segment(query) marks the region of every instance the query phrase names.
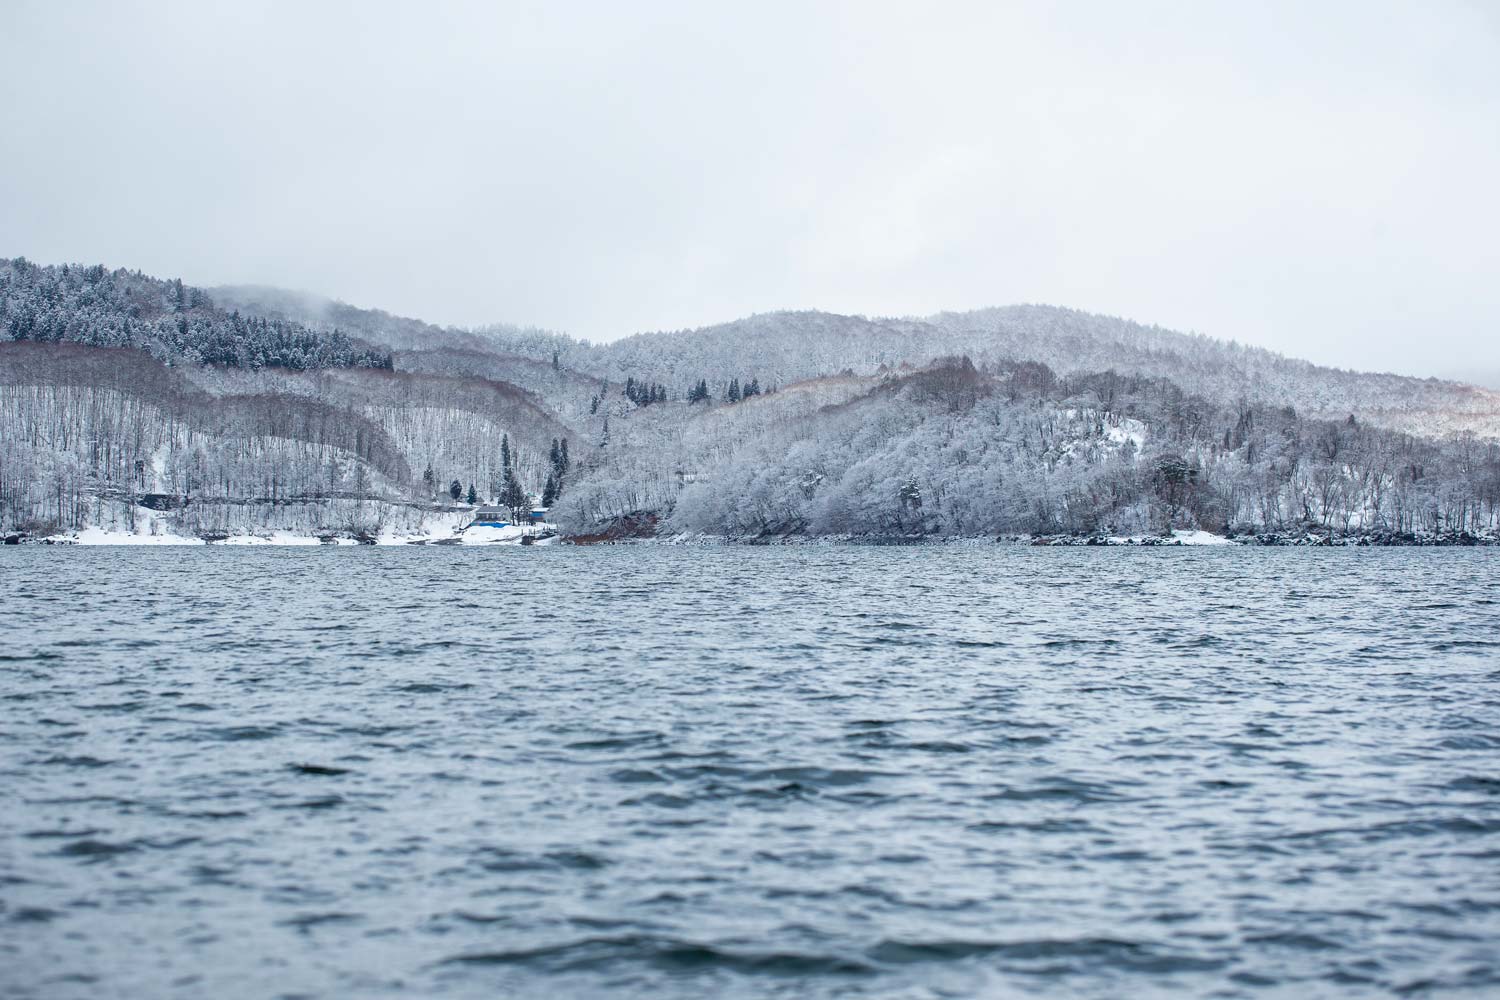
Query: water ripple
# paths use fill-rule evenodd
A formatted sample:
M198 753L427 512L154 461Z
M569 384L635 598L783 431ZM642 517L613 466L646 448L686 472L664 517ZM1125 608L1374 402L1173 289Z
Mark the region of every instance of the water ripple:
M0 603L8 617L0 673L0 995L23 997L640 997L1237 997L1493 995L1500 986L1500 694L1497 554L1490 550L819 548L773 549L61 549L0 549Z

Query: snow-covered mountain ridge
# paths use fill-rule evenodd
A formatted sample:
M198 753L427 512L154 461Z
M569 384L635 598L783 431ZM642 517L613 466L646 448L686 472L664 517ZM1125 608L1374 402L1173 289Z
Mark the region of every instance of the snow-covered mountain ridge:
M1042 362L1059 375L1103 371L1171 379L1186 391L1210 398L1294 407L1307 416L1360 419L1395 430L1428 436L1465 431L1500 438L1500 391L1455 381L1321 366L1256 347L1056 306L1020 305L938 314L923 318L870 318L815 311L771 312L691 330L644 332L597 344L541 330L498 325L471 330L445 328L290 293L247 295L240 289L215 289L209 293L250 313L342 329L372 342L407 350L454 348L505 354L548 364L555 358L570 371L622 383L631 378L663 383L671 394L683 395L701 378L721 396L734 376L776 385L842 373L869 374L906 364L921 366L941 357L968 356L981 370L1020 361Z
M875 319L818 312L774 312L695 330L646 333L599 345L532 328L453 329L267 287L202 290L104 267L42 267L20 260L0 263L0 528L36 531L136 521L142 496L187 533L282 532L421 532L429 513L451 518L464 500L530 495L552 501L564 530L606 537L643 530L717 537L956 537L1023 533L1113 536L1168 531L1487 532L1500 518L1500 393L1458 383L1319 367L1254 348L1056 307L1016 306L912 319Z

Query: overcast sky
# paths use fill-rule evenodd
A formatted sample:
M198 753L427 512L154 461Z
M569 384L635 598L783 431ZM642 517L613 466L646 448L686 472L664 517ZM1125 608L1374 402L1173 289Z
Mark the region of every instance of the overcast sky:
M303 289L444 323L517 322L604 340L639 330L695 326L784 307L898 316L1026 301L1066 305L1267 346L1330 364L1500 380L1500 1L1256 3L532 3L9 3L0 35L0 253L46 262L103 262L200 284L263 283Z

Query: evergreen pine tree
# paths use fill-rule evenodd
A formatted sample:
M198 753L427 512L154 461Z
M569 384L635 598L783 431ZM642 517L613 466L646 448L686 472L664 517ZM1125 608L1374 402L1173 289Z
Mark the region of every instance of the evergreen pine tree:
M590 415L597 415L600 400L598 396L594 395L591 399L590 410Z
M738 403L741 399L741 392L738 379L735 378L731 380L726 396L729 403Z
M466 496L466 502L472 505L476 503L477 499L477 495L475 485L471 482L468 488Z
M568 449L568 439L564 437L560 443L560 452L559 473L564 474L568 472L570 468L570 461Z
M502 460L502 470L508 474L511 467L511 462L512 456L507 434L503 434L501 454Z
M529 506L529 498L513 473L507 473L506 483L502 499L503 504L512 509L518 519L522 516L525 508Z
M549 473L545 482L541 503L545 507L551 507L555 501L557 496L557 489L556 480L554 474Z

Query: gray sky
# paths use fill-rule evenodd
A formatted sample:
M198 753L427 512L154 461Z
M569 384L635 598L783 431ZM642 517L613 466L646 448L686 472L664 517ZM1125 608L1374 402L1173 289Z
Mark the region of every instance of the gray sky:
M784 307L898 316L1026 301L1062 304L1235 339L1342 366L1500 378L1500 3L1484 2L935 4L917 3L76 3L10 1L0 39L0 253L46 262L99 261L199 283L265 283L305 289L442 323L521 322L604 340L639 330L698 325Z

